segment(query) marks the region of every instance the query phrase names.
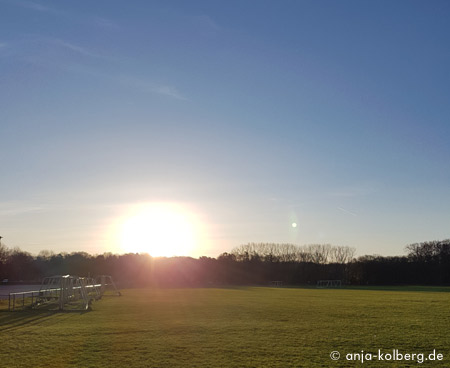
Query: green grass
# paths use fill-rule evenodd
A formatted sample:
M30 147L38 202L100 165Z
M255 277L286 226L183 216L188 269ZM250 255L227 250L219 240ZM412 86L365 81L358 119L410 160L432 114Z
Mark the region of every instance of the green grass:
M92 312L82 313L57 313L45 311L0 312L1 345L0 350L0 366L11 367L210 367L385 367L450 366L450 293L412 291L331 290L268 288L231 288L225 289L131 289L123 291L123 297L108 297L94 303ZM345 354L363 351L376 353L380 348L386 353L395 348L404 353L428 353L434 349L445 356L441 363L389 362L382 364L377 361L363 363L345 361ZM337 362L331 361L329 355L332 350L340 350L342 358Z

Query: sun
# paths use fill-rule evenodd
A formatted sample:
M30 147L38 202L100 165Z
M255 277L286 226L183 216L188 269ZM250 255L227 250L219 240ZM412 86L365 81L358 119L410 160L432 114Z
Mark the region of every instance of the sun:
M147 253L154 257L165 256L184 256L193 254L199 245L200 237L200 223L194 214L181 206L173 203L148 203L132 207L122 221L119 227L119 238L121 250L128 253Z

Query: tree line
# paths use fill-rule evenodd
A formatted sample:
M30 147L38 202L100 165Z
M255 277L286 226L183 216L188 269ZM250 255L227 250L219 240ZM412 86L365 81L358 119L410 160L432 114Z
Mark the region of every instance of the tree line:
M286 285L314 285L320 280L342 280L343 284L358 285L394 285L405 284L450 285L450 239L441 241L432 241L408 245L405 249L407 255L392 257L368 255L356 257L354 248L324 244L301 246L290 244L262 243L251 243L237 247L227 253L223 253L216 258L206 257L195 258L187 257L152 257L147 254L113 254L91 255L85 252L63 253L56 254L49 251L41 251L36 257L17 248L10 249L0 244L0 281L6 279L10 282L39 282L46 276L69 274L81 276L111 275L122 287L143 286L178 287L241 285L267 285L272 281L281 281Z

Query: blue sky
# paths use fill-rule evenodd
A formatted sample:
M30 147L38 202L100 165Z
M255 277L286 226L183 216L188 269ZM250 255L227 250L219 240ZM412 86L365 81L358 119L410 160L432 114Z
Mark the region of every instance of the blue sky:
M203 245L190 255L216 256L248 241L303 244L326 243L355 247L358 254L402 255L406 244L449 237L450 222L450 119L450 4L446 1L119 1L50 1L0 0L0 232L4 243L36 254L45 248L58 252L85 251L91 253L116 252L113 226L133 204L159 202L177 203L192 212L204 224Z

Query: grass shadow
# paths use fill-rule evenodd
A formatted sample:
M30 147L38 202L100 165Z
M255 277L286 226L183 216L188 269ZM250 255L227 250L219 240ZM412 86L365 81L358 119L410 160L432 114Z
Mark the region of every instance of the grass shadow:
M34 326L46 322L51 319L55 319L55 323L57 322L61 322L65 319L58 318L56 321L57 316L65 315L82 314L86 313L89 311L71 310L64 311L40 309L28 309L27 310L13 311L0 311L0 332L11 330L33 325Z
M33 311L29 310L23 310L14 312L4 311L0 311L0 331L4 331L21 327L30 324L34 324L39 323L53 316L56 313L52 311L37 310Z

